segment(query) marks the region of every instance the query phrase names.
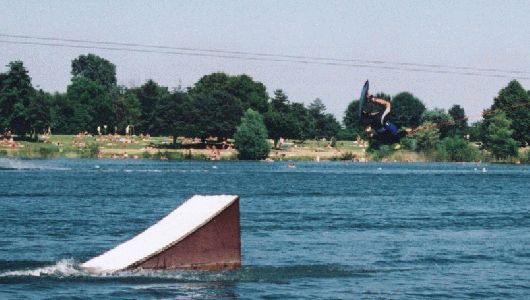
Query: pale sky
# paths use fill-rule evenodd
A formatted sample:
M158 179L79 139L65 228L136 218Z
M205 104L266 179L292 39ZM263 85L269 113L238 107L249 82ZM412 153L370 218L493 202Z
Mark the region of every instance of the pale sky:
M64 91L70 82L71 60L82 54L94 53L116 64L118 83L127 86L139 86L150 78L162 85L172 87L193 85L203 75L218 71L233 75L246 74L265 84L270 96L275 89L282 88L292 101L308 103L319 97L331 112L342 122L344 111L351 100L358 98L364 80L369 79L372 93L384 92L393 96L402 91L410 91L431 109L435 107L448 109L454 104L461 104L472 121L479 119L483 109L489 107L500 90L512 79L517 79L526 89L530 89L530 1L289 1L57 1L0 1L0 34L156 45L184 48L219 50L368 61L437 65L524 72L516 73L429 67L428 70L475 73L483 76L406 71L418 67L390 64L368 65L398 67L393 69L311 64L292 62L253 61L212 57L131 52L96 49L79 49L33 45L11 44L4 41L40 41L0 36L0 63L4 66L14 60L23 60L35 85L47 91ZM482 75L499 75L503 77L486 77Z

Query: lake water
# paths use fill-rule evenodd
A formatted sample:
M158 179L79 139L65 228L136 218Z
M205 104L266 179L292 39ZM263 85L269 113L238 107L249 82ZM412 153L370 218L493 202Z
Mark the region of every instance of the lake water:
M19 160L0 158L0 299L106 299L190 299L210 298L324 299L505 298L530 298L530 167L526 165L457 164L363 164L335 162L313 163L296 163L296 168L288 168L286 162L164 162L145 160ZM240 196L243 266L241 270L213 272L188 271L168 272L140 271L97 276L84 272L78 264L111 248L147 228L194 194L236 194Z

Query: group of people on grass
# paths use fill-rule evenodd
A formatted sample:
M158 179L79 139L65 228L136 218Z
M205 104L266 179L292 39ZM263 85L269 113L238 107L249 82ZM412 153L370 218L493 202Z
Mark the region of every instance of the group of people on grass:
M18 144L14 141L13 136L10 130L6 129L2 135L0 135L0 143L2 146L6 146L11 148L15 148L18 147Z

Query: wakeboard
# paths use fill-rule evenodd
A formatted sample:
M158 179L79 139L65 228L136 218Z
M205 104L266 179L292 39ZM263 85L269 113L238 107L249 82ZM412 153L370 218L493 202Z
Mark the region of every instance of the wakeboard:
M358 116L359 121L362 121L363 119L363 110L364 110L367 103L368 103L368 98L367 100L369 87L369 82L367 79L362 89L360 99L359 97Z

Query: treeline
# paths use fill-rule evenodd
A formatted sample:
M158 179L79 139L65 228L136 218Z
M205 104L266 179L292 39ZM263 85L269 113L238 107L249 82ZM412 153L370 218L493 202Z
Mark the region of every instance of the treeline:
M264 85L246 75L232 76L220 72L204 76L192 86L185 90L181 88L170 89L150 80L138 87L125 87L117 85L116 66L104 58L91 54L80 56L72 61L71 82L64 93L51 94L33 87L27 70L21 61L9 62L7 72L0 74L0 112L2 129L8 129L20 136L35 136L50 129L57 134L74 134L85 131L96 133L98 126L103 133L124 133L126 127L132 124L135 133L141 134L181 136L206 138L215 137L221 139L232 138L244 112L249 108L260 113L264 118L269 137L277 141L280 137L300 139L317 138L330 138L337 135L341 128L334 116L326 112L326 106L317 98L307 107L301 103L291 102L282 90L274 90L274 95L270 98Z
M282 90L276 90L270 96L263 84L246 75L231 76L221 72L205 75L191 87L170 89L150 80L138 87L126 87L117 85L116 68L111 62L94 54L81 55L72 61L71 82L64 93L50 93L33 87L28 71L20 60L8 63L6 73L0 73L0 129L9 131L21 137L35 138L40 134L49 130L57 134L74 134L86 131L97 134L98 127L104 133L124 133L127 126L131 126L136 134L169 135L175 139L179 136L224 139L233 137L246 111L250 109L259 115L246 118L264 123L267 136L277 143L280 137L299 140L318 139L354 140L359 138L368 139L357 117L358 101L349 102L341 125L332 114L327 112L324 103L318 98L307 106L302 103L291 101ZM517 156L518 147L527 145L530 140L530 93L514 80L501 90L490 108L484 112L482 121L469 125L464 109L456 103L447 111L438 108L427 109L422 101L409 92L403 92L392 97L383 93L376 95L392 101L391 121L403 128L413 128L415 132L400 142L402 148L425 153L435 153L442 160L470 160L477 147L471 147L469 141L480 142L482 147L498 159ZM371 140L369 148L384 153L388 147Z

